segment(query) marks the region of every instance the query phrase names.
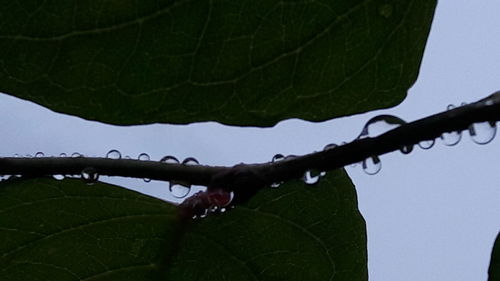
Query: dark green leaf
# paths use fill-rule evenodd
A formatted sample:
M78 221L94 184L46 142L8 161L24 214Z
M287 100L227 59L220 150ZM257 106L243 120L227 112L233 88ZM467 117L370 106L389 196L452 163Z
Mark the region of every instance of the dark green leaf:
M270 126L283 119L294 118L318 121L395 105L402 101L416 78L435 7L437 1L358 0L300 1L222 1L162 0L80 1L57 0L51 1L13 1L1 0L0 20L0 91L38 103L57 111L114 124L138 124L159 122L180 123L213 120L228 124Z
M488 281L500 281L500 231L496 239L491 255L491 259L489 268L488 273L489 273L489 277Z
M174 206L124 189L102 184L87 186L80 181L72 180L59 181L44 179L38 180L17 181L0 185L0 275L4 281L26 280L32 281L87 280L154 280L155 265L164 253L172 252L175 247L177 225Z
M59 182L47 179L13 182L0 186L0 254L0 275L5 281L30 280L101 280L105 281L126 280L344 280L367 280L366 238L364 221L358 211L354 188L344 172L337 171L329 174L319 185L310 187L298 182L291 182L278 189L266 189L246 204L220 215L213 215L186 226L177 220L175 208L165 202L109 185L99 184L90 187L73 180Z
M355 191L345 172L337 171L331 173L316 186L307 186L298 181L288 183L278 189L269 189L259 193L247 205L238 207L226 215L209 218L194 226L192 232L188 232L177 258L172 267L173 275L183 277L175 280L291 280L304 281L323 280L350 281L367 280L367 268L365 223L358 210ZM202 257L200 261L196 256Z

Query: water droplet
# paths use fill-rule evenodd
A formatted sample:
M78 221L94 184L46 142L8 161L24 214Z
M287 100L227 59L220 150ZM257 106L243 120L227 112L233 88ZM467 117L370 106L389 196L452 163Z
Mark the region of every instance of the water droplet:
M462 102L460 106L462 106L460 107L465 106L469 104L465 102Z
M425 140L418 143L418 146L423 149L429 149L433 146L435 142L433 138L432 140Z
M272 188L277 188L283 183L281 182L275 182L277 183L273 183L269 186Z
M452 104L450 104L447 106L447 110L451 110L456 108L456 106Z
M453 131L455 132L451 132L443 133L440 137L444 144L448 146L453 146L459 143L461 139L461 132Z
M179 198L184 198L189 194L191 190L191 186L189 183L172 181L170 182L169 183L169 190L174 197ZM163 157L160 161L160 162L172 164L178 164L179 160L173 156L168 155ZM192 157L187 157L189 158L184 159L182 163L184 165L199 165L199 163L196 159Z
M277 162L285 159L285 156L281 154L277 154L273 156L272 160L273 164L275 162Z
M15 153L13 157L17 158L22 157L17 153Z
M192 219L198 219L205 218L208 214L209 210L208 209L204 209L206 210L203 210L203 213L196 215L193 216Z
M357 138L358 139L369 137L376 137L398 127L406 123L405 121L398 117L391 115L380 115L370 119L366 124Z
M378 173L381 169L382 165L380 160L378 156L372 156L362 161L362 167L365 173L369 175L374 175Z
M38 158L44 157L44 153L42 152L36 152L35 157Z
M61 153L60 152L59 157L67 157L67 154L65 153Z
M150 160L150 156L146 153L142 153L138 155L138 160L143 161L148 161ZM149 178L143 178L143 181L149 183L147 182L151 182L151 179Z
M209 200L212 206L224 207L229 205L232 201L234 198L234 192L228 192L224 190L220 189L219 189L209 193Z
M109 151L108 151L106 155L106 158L113 159L121 159L121 154L118 150L114 149L113 149Z
M483 102L485 106L490 106L495 104L494 100L490 98L491 99L488 99Z
M317 184L322 176L322 172L318 172L313 170L309 170L305 172L302 179L307 185L313 185Z
M403 154L407 154L411 153L413 149L413 145L405 145L401 146L400 150Z
M141 153L140 155L139 153L138 160L144 161L148 161L150 160L150 156L146 153Z
M25 157L27 158L31 158L34 157L30 154L26 154Z
M382 17L387 18L391 17L391 16L393 12L393 6L390 4L384 4L380 6L379 7L378 12Z
M199 164L198 160L192 157L187 157L189 158L185 158L182 162L183 165L199 165Z
M468 130L471 137L474 142L478 144L487 144L491 142L494 138L496 134L496 125L494 121L490 121L492 122L486 122L474 123L469 126Z
M282 154L277 154L275 155L274 155L271 162L274 163L284 160L286 157ZM271 188L277 188L284 182L275 182L270 185Z
M133 159L128 155L127 155L123 158L126 159Z
M82 157L83 157L83 155L77 152L73 152L75 153L72 153L71 157L75 158Z
M176 157L168 155L161 158L160 162L162 162L170 164L178 164L179 162L179 161Z
M65 176L60 174L56 174L52 176L53 178L57 180L61 180L65 179Z
M324 151L338 147L338 145L334 143L329 143L331 144L327 144L323 149Z
M81 178L89 185L91 185L98 181L99 175L94 167L88 167L84 169L83 169L81 173Z
M189 193L191 189L190 185L187 186L185 185L174 182L170 182L169 185L169 190L174 197L177 198L185 198Z

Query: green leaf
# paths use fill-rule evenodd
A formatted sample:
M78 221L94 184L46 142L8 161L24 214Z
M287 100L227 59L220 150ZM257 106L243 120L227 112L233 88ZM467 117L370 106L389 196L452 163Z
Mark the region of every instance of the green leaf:
M367 280L366 241L365 224L357 208L356 195L352 184L343 171L330 172L317 186L305 186L300 182L290 182L277 189L265 189L246 204L220 215L213 215L188 225L183 224L177 219L175 207L165 202L106 184L87 186L75 180L56 181L47 179L18 181L0 185L0 254L0 275L5 281L30 280L93 280L113 281L120 280L335 280Z
M299 181L290 182L277 189L268 189L259 193L247 205L237 207L226 215L216 216L209 218L194 226L192 232L188 232L170 272L175 276L183 276L177 280L290 280L304 281L325 280L348 281L367 280L366 233L364 221L358 210L354 187L344 171L333 171L316 186L307 186ZM192 257L202 256L202 262Z
M395 105L404 99L408 89L416 79L435 7L436 1L359 0L301 1L194 1L190 0L168 1L149 0L91 1L12 1L2 0L0 18L0 91L46 106L53 110L113 124L139 124L159 122L186 123L209 120L238 125L271 126L281 120L292 118L320 121Z
M88 186L77 180L65 180L61 182L49 179L16 181L0 185L0 275L5 281L26 280L34 281L85 280L155 280L155 262L162 258L162 253L172 252L175 246L177 225L174 206L121 188L103 184Z
M491 255L491 259L489 268L488 273L489 273L489 277L488 281L500 281L500 231L496 239Z

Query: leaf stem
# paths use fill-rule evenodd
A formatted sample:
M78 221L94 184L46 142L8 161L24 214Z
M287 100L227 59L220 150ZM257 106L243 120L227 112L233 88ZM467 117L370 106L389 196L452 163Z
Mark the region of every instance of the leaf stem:
M245 188L253 188L258 189L276 182L281 182L300 177L308 170L326 171L341 168L346 165L359 162L371 156L383 154L398 150L403 146L414 145L421 141L435 139L445 132L460 131L467 129L472 123L500 120L500 90L482 100L405 124L377 137L360 139L351 142L334 148L301 156L291 157L281 161L255 164L241 164L231 167L217 166L170 164L152 161L146 161L126 159L115 159L84 157L60 157L26 158L10 157L0 158L0 174L9 175L21 175L31 177L35 177L59 174L66 175L80 175L83 169L90 167L94 168L99 175L154 179L167 181L172 180L189 182L192 184L209 186L213 185L216 177L218 185L230 189L238 185L245 185ZM242 184L248 181L252 184Z

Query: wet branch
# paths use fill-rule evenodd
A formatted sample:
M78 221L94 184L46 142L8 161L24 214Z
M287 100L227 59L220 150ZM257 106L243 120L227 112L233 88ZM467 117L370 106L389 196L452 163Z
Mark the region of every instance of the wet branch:
M413 145L425 140L433 140L445 132L460 131L467 129L472 123L500 120L500 91L480 101L450 110L408 123L374 138L359 139L347 144L323 151L286 159L275 163L241 164L231 167L215 166L171 164L152 161L145 161L126 159L116 159L81 157L74 158L70 157L20 158L9 157L0 159L0 174L7 175L21 175L31 177L35 177L59 174L66 175L80 175L83 170L90 167L96 171L99 175L154 179L167 181L172 180L188 182L192 184L210 186L217 186L233 191L237 189L241 190L252 189L256 190L274 183L302 177L305 172L309 170L327 171L340 168L352 163L356 163L375 155L379 155L398 150L403 146Z

